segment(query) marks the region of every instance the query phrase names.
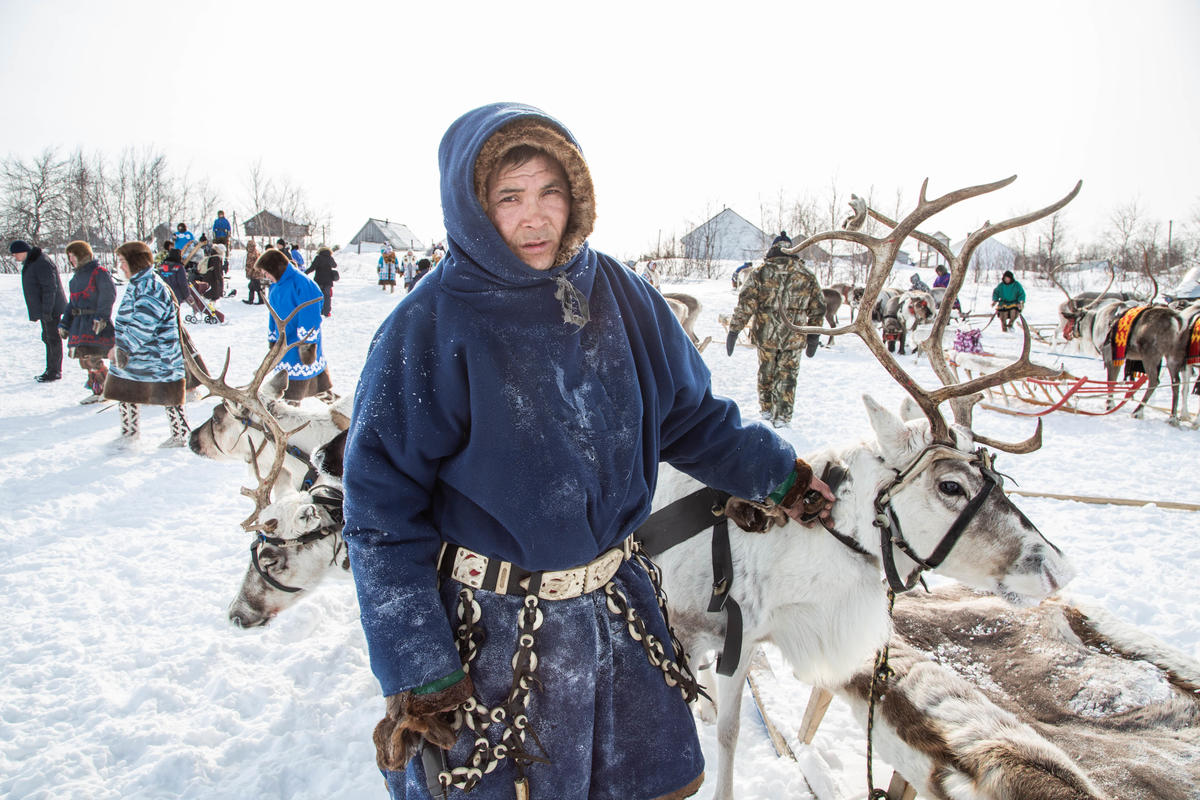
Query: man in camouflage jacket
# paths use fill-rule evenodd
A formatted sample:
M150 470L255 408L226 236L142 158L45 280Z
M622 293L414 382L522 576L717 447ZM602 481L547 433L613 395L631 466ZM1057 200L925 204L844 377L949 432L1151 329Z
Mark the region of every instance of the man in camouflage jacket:
M800 352L819 338L815 334L807 338L788 326L786 319L798 325L821 325L825 309L825 301L818 281L797 256L787 254L776 244L768 252L763 265L751 271L741 292L729 326L727 351L731 356L738 333L749 323L751 339L759 352L758 393L763 418L770 420L776 428L789 424L792 415ZM816 348L809 346L809 356Z

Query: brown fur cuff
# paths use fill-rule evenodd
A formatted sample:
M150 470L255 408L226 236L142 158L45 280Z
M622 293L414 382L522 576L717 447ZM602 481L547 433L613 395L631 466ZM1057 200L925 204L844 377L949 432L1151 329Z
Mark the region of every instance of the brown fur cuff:
M792 486L779 502L780 507L790 508L798 505L809 488L813 477L813 471L810 465L798 457L795 462L794 471L796 478Z
M463 679L441 691L417 696L408 691L388 696L386 715L377 725L373 734L378 766L381 770L394 771L403 769L411 758L418 752L426 741L443 749L452 748L457 736L452 726L453 716L452 711L473 695L473 683L469 675L464 675Z

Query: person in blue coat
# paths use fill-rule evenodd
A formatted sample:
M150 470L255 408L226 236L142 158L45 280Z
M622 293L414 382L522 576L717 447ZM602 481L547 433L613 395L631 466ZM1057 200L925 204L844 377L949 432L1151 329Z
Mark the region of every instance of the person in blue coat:
M321 302L325 297L317 284L297 268L281 250L268 249L258 259L255 266L266 275L271 285L268 290L267 303L281 319L285 319L300 306L312 300L318 301L299 310L287 325L284 335L288 344L301 343L287 350L278 368L288 373L288 385L283 398L296 403L305 397L316 396L330 403L336 399L323 350ZM274 317L268 319L268 344L274 344L281 334Z
M358 385L345 458L345 533L373 670L386 697L386 711L374 734L378 761L392 797L427 798L447 784L471 798L682 798L695 792L703 780L703 761L692 716L682 693L634 640L622 608L670 651L672 641L647 565L632 551L631 534L649 515L660 461L667 461L708 485L798 513L797 500L810 486L833 498L788 443L760 424L744 424L733 401L712 395L709 371L660 294L616 260L587 246L596 214L592 180L578 144L562 124L529 105L495 104L470 111L451 125L438 150L448 254L397 306L373 339ZM688 678L683 654L667 652L678 676ZM472 732L492 716L482 739Z
M181 222L177 226L177 232L174 238L173 247L182 253L184 249L195 242L195 237L193 233L188 230L185 223Z
M69 281L69 300L59 327L60 336L67 341L70 357L78 359L88 376L86 384L92 393L81 401L81 405L102 401L104 384L108 372L104 359L115 344L113 322L111 317L116 295L114 282L108 270L99 265L89 244L84 241L73 241L65 247L69 262L75 271Z
M9 247L10 254L21 266L21 282L29 320L40 323L42 340L45 346L45 371L34 379L41 383L57 381L61 378L63 352L62 343L57 330L61 317L67 306L67 299L57 267L40 247L32 246L22 240L14 240Z
M213 240L214 244L222 244L228 246L231 233L231 223L225 216L223 210L219 210L212 226L212 230L214 235Z
M139 241L125 242L116 251L118 266L128 281L114 322L115 344L103 391L104 399L120 401L121 447L133 446L140 434L140 404L164 405L169 420L170 437L159 445L166 449L186 446L189 429L183 409L185 389L185 371L177 315L177 305L172 292L153 267L154 256L148 245Z

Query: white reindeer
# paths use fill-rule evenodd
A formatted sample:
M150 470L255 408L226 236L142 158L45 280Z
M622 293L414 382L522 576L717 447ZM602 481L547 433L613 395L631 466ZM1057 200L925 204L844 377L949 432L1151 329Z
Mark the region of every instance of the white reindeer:
M731 677L721 679L718 695L718 800L733 797L733 766L743 682L753 648L767 639L778 645L798 679L832 689L851 677L861 662L889 641L888 593L880 572L896 592L912 586L922 570L929 568L1016 603L1033 603L1053 592L1073 577L1066 559L1006 497L983 444L1021 454L1040 447L1041 425L1027 442L1009 446L977 435L970 429L970 413L978 391L1021 376L1046 375L1048 371L1029 362L1030 336L1026 328L1021 359L998 372L956 386L939 343L974 249L991 234L1050 215L1072 199L1080 187L1054 205L1014 220L985 226L971 236L958 255L915 228L928 217L954 203L1007 185L1014 179L963 189L927 202L923 185L917 209L898 224L869 209L891 231L879 239L850 230L817 234L794 248L800 250L824 239L844 238L870 248L876 257L862 302L872 308L891 268L900 242L912 234L939 250L951 266L951 280L925 349L944 386L936 391L923 390L900 368L865 314L834 334L856 333L917 404L927 421L902 420L866 396L864 400L875 439L844 449L824 451L808 459L818 475L833 463L847 476L838 485L829 533L804 527L777 512L778 530L752 534L729 526L734 572L730 596L740 607L744 629L738 666ZM668 550L659 557L673 624L693 660L721 647L727 631L725 614L707 614L713 584L709 561L713 535L706 532ZM691 492L695 483L677 473L663 472L654 505L658 509ZM948 426L938 407L949 399L957 424ZM800 333L818 333L821 328L794 326Z

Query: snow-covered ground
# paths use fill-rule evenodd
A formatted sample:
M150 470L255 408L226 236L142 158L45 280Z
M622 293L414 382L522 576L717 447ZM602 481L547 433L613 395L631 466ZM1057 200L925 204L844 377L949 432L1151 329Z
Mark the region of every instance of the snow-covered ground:
M41 386L31 380L43 368L38 329L27 321L17 275L0 275L0 319L8 350L0 365L0 442L5 462L0 484L0 593L6 603L0 631L0 798L352 798L384 796L369 735L384 707L367 661L351 580L334 578L264 629L240 630L229 625L225 613L247 566L250 537L238 527L250 503L236 491L248 478L244 466L207 461L185 450L156 450L169 431L160 409L143 409L143 446L127 453L113 449L119 426L115 407L81 405L83 372L67 361L61 382ZM1094 505L1024 498L1018 504L1073 560L1080 574L1069 590L1196 658L1200 658L1200 604L1195 603L1194 576L1200 568L1200 515L1157 508ZM1050 416L1042 450L1027 456L1000 455L999 468L1025 488L1039 491L1200 502L1199 432L1168 427L1156 411L1137 421L1122 412L1108 417ZM846 708L836 701L810 748L795 740L809 688L796 683L774 655L778 683L767 688L767 704L801 762L778 760L747 704L735 780L740 798L861 798L865 776L865 740ZM856 339L842 339L803 364L793 426L781 432L802 451L866 435L868 427L859 397L865 391L897 408L903 395ZM336 390L352 392L373 332L400 299L373 286L376 254L345 255L324 337ZM730 312L736 300L727 278L663 286L696 294L706 306L696 332L715 337L705 355L717 388L755 416L755 355L745 347L726 357L717 314ZM265 309L226 299L227 325L190 325L192 335L214 370L230 347L232 380L246 379L265 347ZM994 438L1022 439L1032 430L1032 420L977 410L976 429ZM1053 321L1058 292L1029 282L1028 316L1035 322ZM1102 370L1099 359L1051 355L1043 344L1035 357L1098 378ZM983 334L988 350L1014 353L1019 340L991 325ZM716 731L701 725L710 778L700 797L711 797L716 761ZM966 306L986 309L991 284L962 292ZM187 406L193 425L206 419L214 400ZM926 385L934 382L930 370L907 356L903 361ZM246 288L235 270L239 300ZM889 774L879 763L877 781Z

